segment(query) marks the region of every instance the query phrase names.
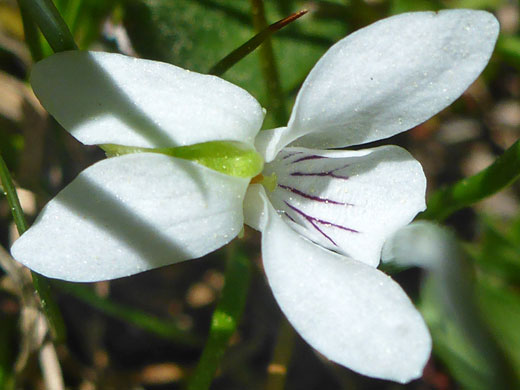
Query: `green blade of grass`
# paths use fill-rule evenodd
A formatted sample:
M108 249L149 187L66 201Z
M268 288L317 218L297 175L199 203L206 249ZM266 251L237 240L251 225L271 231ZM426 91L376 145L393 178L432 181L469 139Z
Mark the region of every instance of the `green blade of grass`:
M219 76L223 74L234 65L253 51L269 37L273 34L294 21L308 12L306 9L293 14L274 23L265 28L245 43L230 53L211 68L207 73Z
M509 148L491 165L477 174L468 178L462 180L446 188L437 191L429 198L427 210L423 213L418 218L425 219L442 221L454 212L462 208L467 207L496 193L512 184L520 175L520 139Z
M27 7L27 3L23 1L18 2L22 19L25 40L29 49L32 58L35 62L39 61L44 58L44 51L41 40L37 25L34 21L30 16L29 11L25 8Z
M229 257L225 278L225 284L219 301L213 314L208 339L198 363L198 365L188 385L188 390L205 390L209 388L220 361L228 345L230 338L235 331L239 322L246 300L250 277L250 264L245 254L238 251Z
M21 9L25 10L30 17L38 26L54 52L58 52L70 50L76 50L77 48L72 35L65 22L56 8L52 0L18 0L18 3Z

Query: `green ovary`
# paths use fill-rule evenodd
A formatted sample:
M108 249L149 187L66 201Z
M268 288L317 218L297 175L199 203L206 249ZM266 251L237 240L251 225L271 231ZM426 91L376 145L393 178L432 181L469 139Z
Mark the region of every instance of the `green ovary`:
M99 145L106 153L108 158L133 153L158 153L188 160L194 161L209 168L228 175L245 178L253 177L259 174L263 168L263 159L255 150L236 142L215 141L186 146L167 148L148 148L132 147L110 144Z

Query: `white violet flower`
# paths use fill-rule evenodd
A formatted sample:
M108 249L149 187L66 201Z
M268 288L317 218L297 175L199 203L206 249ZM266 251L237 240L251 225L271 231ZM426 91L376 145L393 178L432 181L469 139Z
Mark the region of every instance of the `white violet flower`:
M87 168L45 207L35 223L12 247L12 256L35 271L50 277L74 281L95 281L117 278L204 255L228 243L241 232L244 222L261 231L264 268L275 298L292 325L310 345L330 359L364 375L404 382L419 377L431 351L431 339L421 316L398 284L377 269L385 240L425 208L425 179L421 166L407 151L394 145L354 151L317 149L346 147L383 139L418 125L453 102L474 81L488 62L498 34L498 23L492 15L484 11L452 10L403 14L381 20L344 38L327 51L310 73L299 92L287 127L259 132L265 114L256 100L242 89L214 76L198 74L164 63L105 53L69 52L57 54L36 64L31 78L34 91L48 111L76 138L86 145L99 145L116 155ZM250 160L245 170L226 174L234 154ZM204 159L210 150L222 158L219 168Z

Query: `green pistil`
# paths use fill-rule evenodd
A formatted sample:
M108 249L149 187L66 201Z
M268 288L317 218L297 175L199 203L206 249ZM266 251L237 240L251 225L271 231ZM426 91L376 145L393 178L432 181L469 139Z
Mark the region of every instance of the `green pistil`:
M275 173L273 173L269 176L263 176L263 181L262 179L261 183L264 187L266 189L270 192L272 192L276 189L277 183L277 177Z
M186 146L170 148L144 148L123 146L111 144L99 145L106 153L107 157L114 157L132 153L156 153L163 154L196 162L209 168L223 173L228 175L245 178L253 177L259 174L263 168L263 158L254 150L236 142L216 141Z
M265 176L262 174L258 174L257 176L253 177L250 183L251 184L260 184L265 187L264 188L270 192L272 192L276 189L277 183L277 177L275 173L274 172L269 176Z

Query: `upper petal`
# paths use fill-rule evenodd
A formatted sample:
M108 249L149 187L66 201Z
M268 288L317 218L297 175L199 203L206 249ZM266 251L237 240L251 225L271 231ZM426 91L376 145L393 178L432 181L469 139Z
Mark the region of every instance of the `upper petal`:
M262 231L262 248L264 268L275 297L282 310L295 328L308 343L330 359L364 375L402 382L407 382L420 376L431 351L431 340L423 320L399 285L383 273L371 267L321 248L302 237L289 227L269 204L261 186L254 186L249 189L246 198L247 204L263 204L263 217L258 220Z
M32 227L15 242L11 250L14 258L35 271L50 277L74 281L98 281L130 275L150 269L207 254L227 243L240 232L243 226L242 202L249 180L222 174L190 161L178 159L161 154L141 153L106 159L86 169L75 180L48 203Z
M273 205L284 217L291 226L301 234L322 246L372 266L377 266L384 241L397 230L411 221L417 213L425 209L426 180L420 164L405 150L396 146L387 146L378 148L355 151L328 151L299 148L285 148L274 161L265 166L264 175L276 174L277 180L277 188L268 194Z
M169 64L109 53L72 51L56 54L36 64L31 76L31 83L36 94L44 106L64 128L84 144L114 144L141 147L174 147L219 140L236 141L252 144L261 126L264 114L258 102L244 90L218 77L191 72Z
M311 71L298 94L288 127L283 137L275 138L278 150L299 137L295 144L299 146L327 148L360 144L388 137L416 126L452 103L479 75L489 60L499 31L499 25L494 16L484 11L459 10L407 13L385 19L353 33L330 48Z

